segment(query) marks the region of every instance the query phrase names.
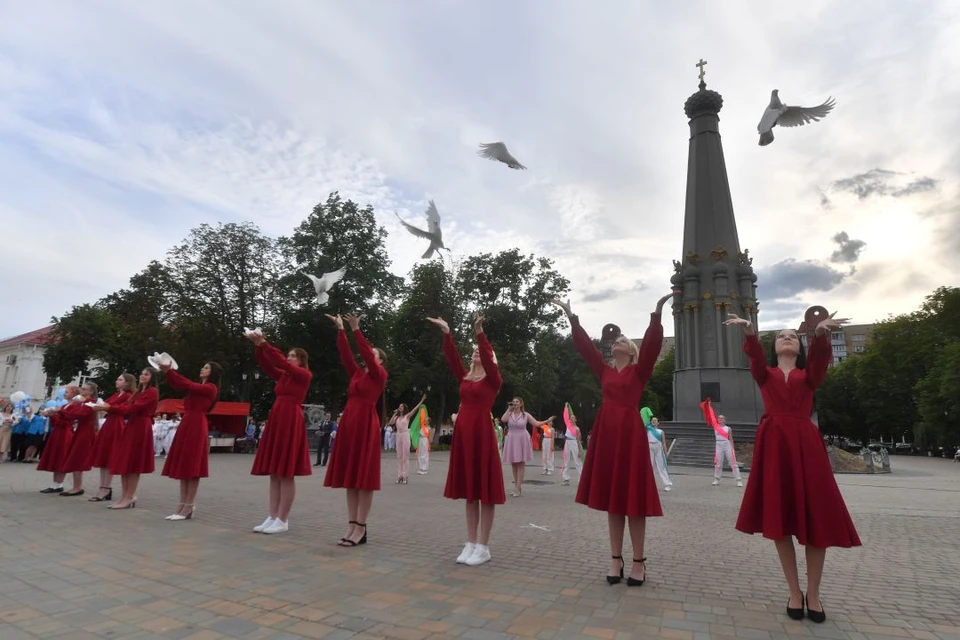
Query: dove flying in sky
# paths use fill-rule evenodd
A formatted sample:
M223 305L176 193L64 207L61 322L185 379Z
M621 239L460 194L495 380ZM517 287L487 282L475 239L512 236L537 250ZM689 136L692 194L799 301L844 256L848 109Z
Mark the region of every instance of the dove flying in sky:
M318 303L322 305L327 303L329 299L328 293L334 285L344 277L346 268L342 268L333 272L323 274L321 278L308 274L306 275L312 282L316 292Z
M772 128L777 125L785 127L794 127L818 121L831 112L835 105L835 101L831 97L819 106L811 107L801 107L783 105L778 96L778 90L774 89L771 94L771 100L763 115L758 127L758 131L760 135L759 146L765 146L771 143L774 139Z
M449 250L444 246L440 226L440 217L436 207L434 201L430 200L426 213L427 219L427 230L425 231L411 225L405 221L396 214L402 225L413 235L422 238L430 240L430 244L427 250L422 257L424 259L429 259L436 250L443 249Z
M512 169L519 170L524 170L527 168L521 164L512 156L503 142L497 142L493 143L481 143L478 155L491 160L502 162Z

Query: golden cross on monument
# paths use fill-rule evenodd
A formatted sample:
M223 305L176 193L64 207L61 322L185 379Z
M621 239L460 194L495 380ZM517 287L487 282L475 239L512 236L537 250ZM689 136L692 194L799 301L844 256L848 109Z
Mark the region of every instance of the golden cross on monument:
M702 82L704 78L705 74L704 66L708 63L701 58L695 66L700 68L699 76L699 80Z

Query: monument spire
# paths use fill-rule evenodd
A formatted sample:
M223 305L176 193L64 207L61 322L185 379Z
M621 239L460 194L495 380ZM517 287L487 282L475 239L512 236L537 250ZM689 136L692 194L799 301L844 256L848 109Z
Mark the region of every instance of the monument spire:
M731 312L751 319L757 325L756 278L748 252L741 250L718 125L723 101L721 94L706 88L704 66L708 63L701 58L696 65L700 70L699 90L689 97L684 106L690 129L682 258L674 261L675 272L671 279L673 289L681 292L673 299L676 369L674 376L674 422L703 422L699 402L710 397L717 412L725 415L729 423L756 425L763 411L762 402L743 353L741 332L728 330L723 324Z

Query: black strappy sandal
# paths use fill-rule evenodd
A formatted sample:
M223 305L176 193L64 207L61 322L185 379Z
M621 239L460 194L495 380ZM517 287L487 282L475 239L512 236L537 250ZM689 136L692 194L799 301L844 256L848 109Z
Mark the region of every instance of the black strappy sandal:
M645 563L646 559L645 557L638 560L633 558L633 562L642 564L644 569L644 578L638 580L633 578L629 576L627 578L627 587L636 586L642 586L645 581L645 576L646 568Z
M343 536L338 542L338 546L355 546L356 543L354 543L347 538ZM355 521L348 521L348 524L359 524Z
M367 538L366 523L352 522L354 524L360 527L364 527L364 533L362 537L359 541L355 541L344 538L342 542L343 542L342 546L349 547L353 547L367 543Z
M613 585L620 583L624 576L624 568L625 564L621 554L616 556L610 556L614 559L621 559L621 566L619 574L614 576L608 575L606 577L608 584Z

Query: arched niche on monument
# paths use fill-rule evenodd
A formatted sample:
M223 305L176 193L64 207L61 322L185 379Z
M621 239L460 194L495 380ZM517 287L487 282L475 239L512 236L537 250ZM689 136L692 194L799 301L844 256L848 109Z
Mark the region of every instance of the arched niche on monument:
M610 323L603 326L601 337L601 349L604 359L608 359L612 357L611 351L613 342L621 335L621 329L615 324Z

